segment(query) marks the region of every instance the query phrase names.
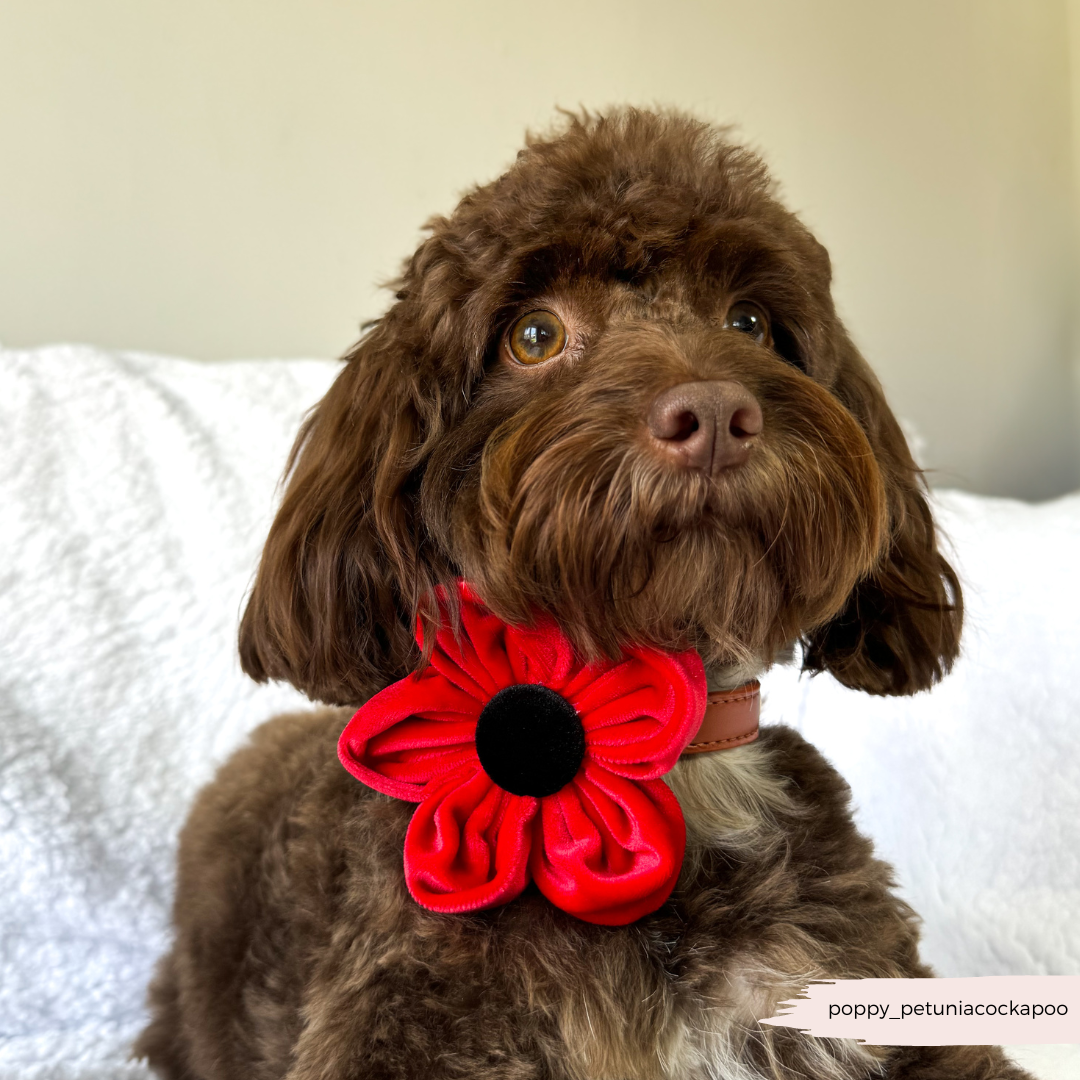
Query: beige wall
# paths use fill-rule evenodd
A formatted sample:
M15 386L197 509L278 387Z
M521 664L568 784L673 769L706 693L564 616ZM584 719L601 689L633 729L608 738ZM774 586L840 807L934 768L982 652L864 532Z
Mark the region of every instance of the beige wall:
M373 284L392 273L430 212L448 209L469 182L490 178L511 158L526 126L547 124L556 105L667 102L740 127L743 136L764 153L792 203L833 252L840 309L901 411L922 430L938 481L1036 498L1080 486L1080 448L1071 349L1075 196L1069 53L1079 66L1076 0L668 0L553 0L540 4L331 0L0 0L0 339L10 346L72 339L199 356L338 354L386 301Z
M1074 403L1074 431L1078 432L1074 437L1080 452L1080 0L1068 0L1069 51L1070 65L1072 140L1073 222L1073 276L1074 288L1072 306L1072 348Z

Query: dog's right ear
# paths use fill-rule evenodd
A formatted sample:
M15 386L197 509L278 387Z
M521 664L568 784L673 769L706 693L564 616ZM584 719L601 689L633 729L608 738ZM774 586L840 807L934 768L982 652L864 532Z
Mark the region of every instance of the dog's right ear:
M305 420L289 458L285 495L268 537L253 588L240 625L239 646L243 670L257 681L285 679L314 699L334 704L359 704L383 685L406 674L415 664L414 622L417 605L440 576L422 542L415 507L415 490L424 447L439 421L437 414L424 415L407 354L395 338L392 313L356 345L328 393Z

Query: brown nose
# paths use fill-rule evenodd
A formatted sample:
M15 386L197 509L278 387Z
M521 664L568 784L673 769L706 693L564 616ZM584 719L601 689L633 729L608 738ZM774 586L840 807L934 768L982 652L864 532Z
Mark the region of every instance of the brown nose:
M763 416L757 400L744 386L734 381L699 381L679 384L660 393L653 401L647 419L649 430L669 457L679 463L715 476L725 470L738 467L747 460L753 438L763 430Z

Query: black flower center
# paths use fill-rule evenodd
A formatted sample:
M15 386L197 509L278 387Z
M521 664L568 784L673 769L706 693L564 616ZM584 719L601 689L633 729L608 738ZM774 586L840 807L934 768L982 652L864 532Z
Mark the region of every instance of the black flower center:
M476 728L476 748L483 769L496 784L515 795L541 797L556 793L576 775L585 754L584 730L575 708L556 691L540 685L518 684L504 688L494 695L481 712Z

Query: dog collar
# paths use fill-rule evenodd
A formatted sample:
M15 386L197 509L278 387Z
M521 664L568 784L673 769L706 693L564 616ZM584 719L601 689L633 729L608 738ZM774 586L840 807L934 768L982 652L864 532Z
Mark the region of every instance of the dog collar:
M693 739L683 751L682 756L733 748L756 740L759 733L760 701L760 684L756 679L730 690L709 692L701 725Z

